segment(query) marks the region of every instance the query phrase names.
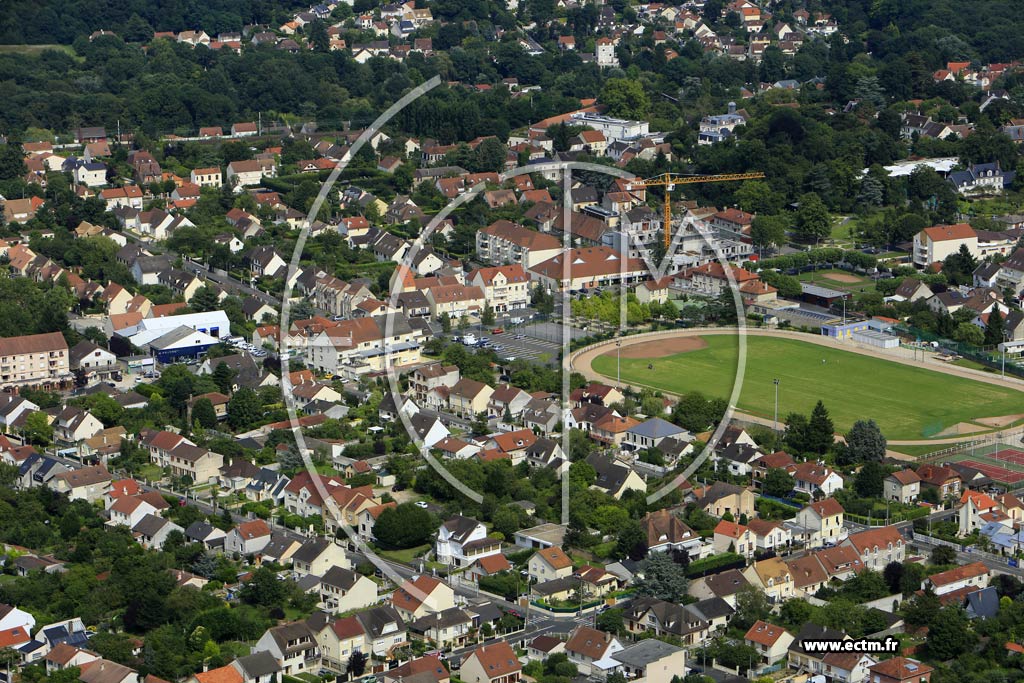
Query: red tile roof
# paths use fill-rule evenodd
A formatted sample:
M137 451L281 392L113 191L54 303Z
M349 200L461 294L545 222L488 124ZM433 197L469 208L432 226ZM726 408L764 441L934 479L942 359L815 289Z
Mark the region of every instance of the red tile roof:
M506 641L499 641L492 644L479 647L468 655L463 661L463 665L469 658L476 658L479 662L485 673L491 680L519 672L522 667L512 647Z
M953 583L989 574L989 569L981 562L975 562L973 563L957 567L950 570L929 576L928 579L934 586L945 586Z
M745 640L770 647L774 645L786 632L785 628L759 620L748 630L745 636Z

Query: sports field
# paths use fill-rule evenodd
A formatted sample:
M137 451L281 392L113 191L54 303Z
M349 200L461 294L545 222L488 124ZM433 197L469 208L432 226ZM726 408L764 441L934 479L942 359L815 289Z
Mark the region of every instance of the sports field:
M789 339L750 335L747 339L747 361L744 383L737 408L744 412L772 419L774 408L774 377L779 379L779 420L792 411L809 414L818 398L824 401L839 432L846 431L856 419L874 418L889 439L916 439L933 437L946 429L981 418L1020 414L1024 393L1015 390L854 353ZM691 339L687 351L666 356L662 350L672 341L654 342L646 358L640 346L623 349L621 361L621 380L678 394L697 390L708 396L728 398L735 380L738 339L731 335L709 335ZM608 378L616 377L616 355L614 350L594 359L592 369Z

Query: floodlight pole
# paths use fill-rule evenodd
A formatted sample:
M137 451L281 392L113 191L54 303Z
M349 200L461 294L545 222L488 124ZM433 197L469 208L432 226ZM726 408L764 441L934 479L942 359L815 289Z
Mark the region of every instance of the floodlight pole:
M778 396L780 380L779 378L774 378L773 380L775 395L775 400L774 421L773 423L775 431L778 431L779 427L778 426Z

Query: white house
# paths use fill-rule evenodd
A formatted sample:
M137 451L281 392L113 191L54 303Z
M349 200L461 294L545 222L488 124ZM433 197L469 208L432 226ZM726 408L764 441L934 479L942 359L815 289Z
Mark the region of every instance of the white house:
M570 661L577 665L580 672L585 675L600 675L615 669L619 663L614 659L614 655L623 650L623 646L616 637L609 633L601 631L585 626L578 626L570 635L565 647L565 651Z
M295 622L278 626L268 629L252 648L253 653L264 651L269 652L277 662L283 675L293 675L309 671L314 672L319 671L321 659L318 642L315 634L306 622Z
M438 562L457 567L464 567L483 557L500 553L500 540L488 538L486 526L476 520L458 515L446 521L439 529L434 549Z

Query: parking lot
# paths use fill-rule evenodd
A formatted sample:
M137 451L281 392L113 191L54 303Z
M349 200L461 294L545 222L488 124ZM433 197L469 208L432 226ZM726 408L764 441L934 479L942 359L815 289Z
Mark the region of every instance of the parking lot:
M557 365L559 355L562 351L563 335L561 322L544 322L528 323L504 329L502 333L498 335L475 332L477 339L485 342L496 351L499 357L510 360L521 358L553 365ZM586 336L586 331L572 326L569 332L574 339Z

